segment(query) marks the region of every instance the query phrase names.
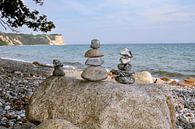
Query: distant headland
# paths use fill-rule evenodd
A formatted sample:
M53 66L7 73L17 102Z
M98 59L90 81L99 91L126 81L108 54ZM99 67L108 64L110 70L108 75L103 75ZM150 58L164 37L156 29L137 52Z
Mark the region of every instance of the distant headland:
M0 32L0 46L5 45L64 45L64 39L62 35L60 34L40 34L36 35L32 34L24 34L8 33L4 33Z

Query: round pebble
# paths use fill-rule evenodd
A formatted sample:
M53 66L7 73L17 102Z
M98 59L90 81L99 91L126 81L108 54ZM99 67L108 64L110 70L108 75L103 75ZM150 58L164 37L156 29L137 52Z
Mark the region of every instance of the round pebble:
M93 39L91 42L91 43L90 47L94 49L96 49L100 48L100 41L96 39Z
M6 105L5 110L8 110L12 108L10 106L7 106Z

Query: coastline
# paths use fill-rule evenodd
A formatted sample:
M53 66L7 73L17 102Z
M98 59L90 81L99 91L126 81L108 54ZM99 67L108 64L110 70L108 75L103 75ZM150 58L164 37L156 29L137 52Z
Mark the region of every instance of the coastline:
M0 126L9 127L18 127L25 126L32 127L37 126L33 124L28 122L25 116L25 108L28 103L28 100L35 90L36 90L40 83L48 77L52 75L53 67L48 65L42 64L37 63L39 62L24 62L16 60L2 59L0 57ZM195 96L195 87L187 87L176 85L171 85L163 84L164 87L168 89L172 93L176 111L177 125L185 128L195 126L195 117L188 119L187 114L194 114L195 102L194 98ZM83 69L64 69L66 76L81 79L80 75ZM105 81L114 81L111 76ZM154 85L159 85L158 83Z

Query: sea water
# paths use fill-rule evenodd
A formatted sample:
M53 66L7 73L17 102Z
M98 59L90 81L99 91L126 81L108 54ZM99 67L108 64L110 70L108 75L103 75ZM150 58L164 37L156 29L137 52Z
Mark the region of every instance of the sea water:
M121 57L119 53L121 49L125 48L129 48L133 54L133 58L131 62L132 66L132 71L142 71L144 70L149 71L155 76L163 76L178 77L191 76L195 76L195 44L102 44L100 49L104 55L104 62L103 66L109 69L116 69L119 62L120 57ZM52 59L57 59L64 63L64 67L77 68L81 68L85 67L85 63L86 59L84 56L85 52L90 49L89 45L71 45L57 46L41 45L36 46L0 46L0 58L5 58L19 60L32 62L37 61L44 64L52 64Z

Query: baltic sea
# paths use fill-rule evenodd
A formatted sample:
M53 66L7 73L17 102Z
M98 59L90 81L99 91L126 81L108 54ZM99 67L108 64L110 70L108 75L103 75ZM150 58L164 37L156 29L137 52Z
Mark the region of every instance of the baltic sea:
M129 48L133 54L133 58L131 62L132 66L132 71L142 71L144 70L149 71L155 76L167 76L171 77L180 78L187 76L195 76L195 44L101 44L101 50L104 55L104 67L111 70L112 68L116 69L119 62L120 55L119 54L120 50L124 48ZM43 64L52 64L52 59L58 59L64 63L64 67L73 68L81 68L85 67L85 62L84 53L89 49L90 49L89 45L73 45L55 46L40 45L36 46L0 46L0 58L5 58L30 62L37 61Z

